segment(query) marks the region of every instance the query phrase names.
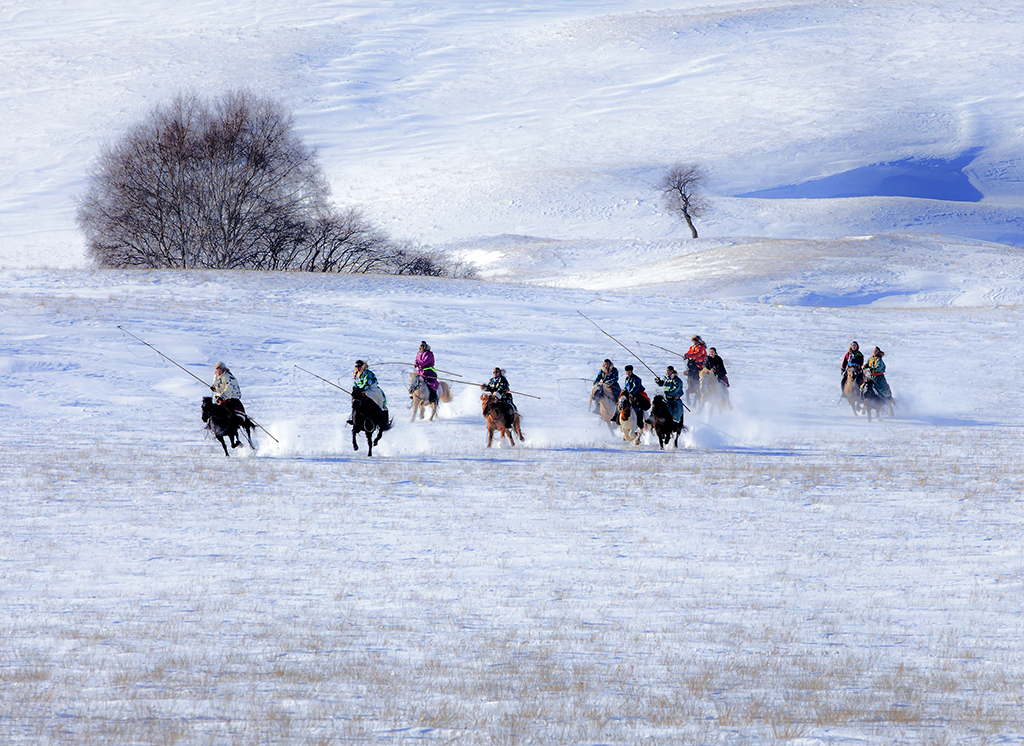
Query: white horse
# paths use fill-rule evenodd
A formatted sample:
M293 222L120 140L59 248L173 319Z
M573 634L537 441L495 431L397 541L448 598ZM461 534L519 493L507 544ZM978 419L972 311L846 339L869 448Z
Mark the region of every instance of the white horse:
M430 390L424 379L414 370L410 375L410 381L409 392L411 400L412 416L410 421L415 421L418 412L419 420L424 418L426 407L430 407L431 414L429 420L436 419L439 402L451 403L452 397L448 384L443 381L439 381L439 388L437 392L437 398L430 403Z
M635 445L639 445L643 431L644 424L637 419L634 409L629 402L627 396L624 395L619 398L617 405L617 421L621 430L623 442L631 442Z

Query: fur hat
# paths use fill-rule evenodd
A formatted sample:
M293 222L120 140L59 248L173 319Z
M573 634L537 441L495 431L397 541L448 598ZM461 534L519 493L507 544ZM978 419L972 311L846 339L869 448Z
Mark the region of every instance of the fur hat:
M220 370L222 370L226 372L229 372L229 370L225 364L221 361L222 362L218 362L215 366L215 371Z
M634 367L630 364L628 364L624 366L624 370L627 371L633 371Z

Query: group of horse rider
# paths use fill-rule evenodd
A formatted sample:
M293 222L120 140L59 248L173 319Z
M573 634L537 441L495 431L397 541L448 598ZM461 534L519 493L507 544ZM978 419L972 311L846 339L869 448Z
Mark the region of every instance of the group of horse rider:
M885 354L879 347L875 347L872 354L866 362L857 341L853 341L844 356L841 363L841 390L845 390L847 382L852 378L860 387L861 395L865 397L876 395L882 399L891 398L891 390L885 377L886 366L883 359Z
M245 410L241 400L241 390L236 378L222 361L215 365L215 381L210 387L214 393L216 403L222 405L235 417L244 418ZM387 399L376 376L365 360L356 360L351 385L352 390L369 398L386 414L388 409ZM421 341L414 363L415 372L428 387L430 404L437 402L441 386L435 366L435 358L427 341ZM481 385L481 389L494 394L499 404L503 406L510 417L514 416L516 410L508 380L500 367L495 367L489 382ZM352 417L347 422L352 425Z
M624 365L625 379L620 387L618 372L610 359L605 359L594 381L592 400L604 395L605 387L609 390L616 403L623 394L628 395L638 421L642 421L644 412L651 407L651 402L640 377L635 373L633 365ZM700 371L710 369L722 385L728 388L729 384L725 363L714 348L708 348L699 334L691 337L691 345L684 357L687 361L687 376L690 391L696 391L699 386ZM674 366L668 364L664 378L655 376L654 383L660 387L672 418L677 422L681 421L685 409L683 399L687 392Z
M885 376L884 352L876 346L866 362L858 343L853 341L841 361L841 387L844 391L849 380L856 382L863 397L891 398L892 394ZM651 408L651 400L646 391L642 380L631 364L624 366L625 377L620 385L618 370L610 359L605 359L595 379L591 401L608 394L616 403L626 395L638 421L643 421L645 412ZM710 370L722 386L729 387L729 381L724 362L714 347L707 347L700 335L694 335L686 355L689 393L698 390L701 371ZM210 387L215 399L240 425L248 420L241 399L241 389L236 378L222 361L215 365L215 379ZM387 399L376 376L366 361L359 359L355 363L351 386L354 395L362 395L374 402L386 417L388 408ZM674 366L668 365L664 376L655 376L654 381L660 388L671 417L678 423L683 419L685 391L683 382ZM415 372L428 387L430 403L438 402L441 385L435 365L435 357L426 341L421 341L414 363ZM490 381L480 386L481 390L492 393L511 423L517 412L508 381L501 367L495 367Z

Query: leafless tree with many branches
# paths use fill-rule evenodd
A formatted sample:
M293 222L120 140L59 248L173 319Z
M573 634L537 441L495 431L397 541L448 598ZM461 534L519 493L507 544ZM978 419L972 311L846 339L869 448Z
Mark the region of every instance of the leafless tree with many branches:
M692 220L702 217L710 208L710 203L701 192L707 177L705 170L700 165L678 163L671 168L658 185L662 193L666 208L672 212L679 214L685 221L691 232L692 238L698 238L698 232Z

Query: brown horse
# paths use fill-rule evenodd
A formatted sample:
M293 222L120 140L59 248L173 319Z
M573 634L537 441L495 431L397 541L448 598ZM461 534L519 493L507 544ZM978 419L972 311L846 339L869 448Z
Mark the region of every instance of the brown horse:
M864 399L861 392L861 385L863 382L863 373L861 368L848 367L846 378L842 385L842 399L845 399L850 405L855 415L860 415L865 413L865 406Z
M594 384L591 395L591 411L595 412L609 427L610 429L614 430L615 425L618 420L616 403L612 388L606 384L602 383Z
M499 434L499 445L502 437L508 437L510 444L515 445L513 433L517 434L521 442L525 440L521 428L521 418L518 412L512 409L504 403L493 393L486 393L481 395L482 407L482 413L487 422L487 447L491 447L493 442L493 436L496 430Z
M708 368L703 368L699 376L699 393L698 412L706 408L710 410L716 407L721 412L732 408L729 398L728 389L717 376L714 371Z
M412 416L410 421L415 421L418 413L419 419L423 419L427 408L430 407L431 414L429 418L430 422L436 418L439 402L451 403L452 397L448 384L439 380L439 387L434 401L430 402L430 389L422 377L417 372L411 372L410 377L409 395L412 401Z

